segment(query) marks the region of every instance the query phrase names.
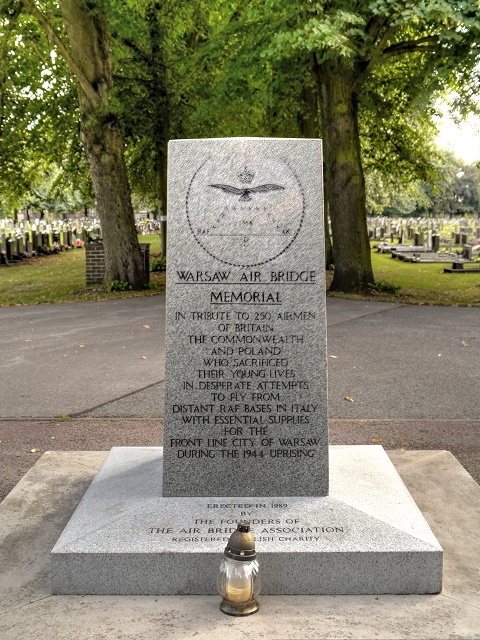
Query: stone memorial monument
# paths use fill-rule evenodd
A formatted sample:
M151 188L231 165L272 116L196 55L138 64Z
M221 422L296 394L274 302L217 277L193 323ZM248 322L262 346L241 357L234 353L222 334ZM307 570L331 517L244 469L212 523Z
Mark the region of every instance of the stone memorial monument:
M53 589L56 594L215 594L215 576L225 544L239 519L249 519L264 572L263 594L335 594L432 593L440 591L442 582L442 550L381 446L328 446L325 297L321 144L320 140L239 138L171 141L169 151L166 389L164 447L113 448L52 552Z
M170 170L175 177L169 193L169 248L166 353L166 427L164 445L164 496L262 496L290 496L323 496L328 494L328 446L326 373L325 283L323 273L323 222L320 142L316 141L250 140L180 141L170 144Z

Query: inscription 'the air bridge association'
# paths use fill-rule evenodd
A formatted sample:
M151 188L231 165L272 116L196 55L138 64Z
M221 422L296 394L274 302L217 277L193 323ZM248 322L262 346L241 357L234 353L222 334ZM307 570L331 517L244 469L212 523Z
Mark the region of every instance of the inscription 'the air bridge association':
M166 393L164 451L164 496L186 496L325 495L328 491L328 449L326 403L325 325L321 153L320 141L308 140L229 139L204 141L188 140L171 142L169 152L170 172L177 178L169 183L169 254L167 280ZM311 163L312 153L319 163Z

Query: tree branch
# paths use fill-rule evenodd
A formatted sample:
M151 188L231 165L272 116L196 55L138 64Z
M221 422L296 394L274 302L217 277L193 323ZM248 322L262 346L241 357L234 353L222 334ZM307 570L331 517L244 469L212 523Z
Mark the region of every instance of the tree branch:
M373 67L379 56L384 52L384 48L388 41L396 30L397 26L394 25L387 28L382 37L372 56L368 62L365 68L365 73L369 73Z
M409 53L421 51L436 51L438 47L434 46L429 46L428 43L439 44L439 36L426 36L416 40L400 42L387 48L383 51L383 55L390 57L390 56L401 55L405 53Z
M3 63L10 43L10 37L14 29L15 23L21 12L22 8L21 3L17 3L9 13L7 8L4 13L8 16L8 26L4 26L4 31L0 46L0 139L2 138L3 132L3 125L5 117L5 85L8 75L8 65Z
M366 32L367 36L371 38L373 43L376 41L387 20L386 16L379 15L369 21L366 27Z
M128 48L135 52L142 58L150 65L152 64L152 56L150 52L147 52L142 49L135 43L129 39L120 37L117 32L111 34L112 38L118 41Z
M70 70L75 76L82 90L90 101L96 105L100 99L98 94L87 79L82 70L75 61L66 47L45 16L40 11L33 0L21 0L28 12L35 18L46 33L49 40L57 49L59 53L65 60Z

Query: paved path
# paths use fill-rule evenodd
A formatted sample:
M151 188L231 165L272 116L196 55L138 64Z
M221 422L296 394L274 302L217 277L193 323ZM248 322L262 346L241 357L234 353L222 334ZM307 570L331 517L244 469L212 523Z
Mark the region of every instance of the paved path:
M44 417L79 414L133 392L136 397L130 408L135 415L160 414L156 399L148 409L143 404L142 389L150 388L150 396L155 395L155 388L164 378L164 340L165 296L120 299L116 301L84 302L0 308L0 366L1 388L0 417Z
M165 296L96 302L0 308L0 417L50 417L62 415L100 417L163 417L164 337ZM480 309L405 305L327 298L328 354L338 356L329 360L329 410L331 418L354 419L429 419L480 420ZM355 402L345 401L346 396Z
M273 640L318 640L322 638L440 640L478 640L480 633L478 568L480 564L480 512L472 506L480 503L480 490L451 454L440 451L393 451L388 454L444 550L443 588L441 594L425 595L294 596L260 596L260 613L244 618L233 618L219 613L219 596L52 596L50 551L106 455L100 451L69 451L45 455L0 506L0 637L4 640L160 640L243 640L257 638ZM261 547L259 543L259 556L262 562ZM219 562L222 549L219 544Z

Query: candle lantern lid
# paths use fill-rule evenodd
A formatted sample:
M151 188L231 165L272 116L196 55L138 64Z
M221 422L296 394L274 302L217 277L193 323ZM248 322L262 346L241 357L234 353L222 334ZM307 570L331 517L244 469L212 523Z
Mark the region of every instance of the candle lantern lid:
M255 542L254 537L250 530L250 523L246 521L239 521L237 524L237 529L233 532L228 541L224 553L226 557L239 561L250 561L256 558Z

